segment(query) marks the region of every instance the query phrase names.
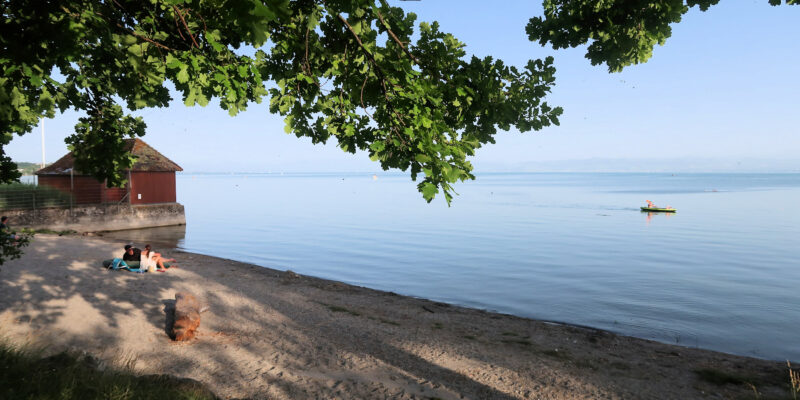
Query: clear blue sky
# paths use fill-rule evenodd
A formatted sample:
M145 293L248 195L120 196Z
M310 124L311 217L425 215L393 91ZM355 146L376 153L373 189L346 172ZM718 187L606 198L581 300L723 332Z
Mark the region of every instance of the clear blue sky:
M548 101L552 105L560 105L566 109L559 126L533 133L499 132L496 144L481 149L473 160L477 173L484 171L546 168L541 165L584 165L574 160L611 159L640 161L686 169L687 163L707 159L711 161L697 163L698 170L760 158L767 169L800 170L800 44L800 6L770 7L767 0L725 1L703 13L695 9L673 28L673 35L664 46L657 47L649 63L627 68L623 73L609 74L604 66L592 67L584 57L584 48L555 51L528 41L524 29L529 17L542 14L539 0L469 1L423 0L393 3L418 14L418 21L440 21L441 30L451 32L468 45L468 54L493 55L515 65L524 65L527 59L554 55L557 71L556 86ZM167 109L141 111L149 130L143 139L189 171L291 172L296 171L379 171L380 167L364 154L350 155L330 144L314 146L307 140L284 134L282 119L269 114L266 104L256 105L233 119L213 103L206 107L186 108L179 99ZM79 115L67 113L45 122L47 162L52 162L67 152L63 139L70 134ZM15 161L41 162L41 136L39 130L15 139L6 149Z

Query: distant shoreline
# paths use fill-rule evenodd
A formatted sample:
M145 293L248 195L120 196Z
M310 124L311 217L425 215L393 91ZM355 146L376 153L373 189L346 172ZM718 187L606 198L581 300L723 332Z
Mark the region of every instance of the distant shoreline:
M520 169L483 169L477 168L472 172L477 176L499 174L633 174L793 174L800 174L800 166L796 167L775 169L737 170L724 169L712 170L689 170L662 168L654 169L596 169L548 168L537 169L531 167ZM290 176L297 175L365 175L392 176L407 177L408 173L401 171L384 171L376 168L376 170L354 171L201 171L185 170L177 173L178 176L201 175L286 175ZM35 177L40 164L25 163L35 165L34 169L19 169L23 177Z
M705 171L639 170L634 171L616 170L591 171L579 170L507 170L503 171L495 170L478 170L473 172L477 176L483 175L504 174L625 174L684 174L688 175L699 174L751 175L771 174L788 175L800 174L800 169L796 170L760 171ZM332 176L341 175L369 175L406 177L408 174L402 171L285 171L281 172L269 171L190 171L177 172L180 175L247 175L251 174L264 175L328 175Z

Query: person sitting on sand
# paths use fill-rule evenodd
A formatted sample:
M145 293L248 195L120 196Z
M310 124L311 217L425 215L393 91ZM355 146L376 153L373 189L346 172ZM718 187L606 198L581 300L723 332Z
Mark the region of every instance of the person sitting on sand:
M132 246L131 244L124 245L125 251L122 257L122 260L127 262L130 261L134 261L141 262L141 250Z
M163 258L161 254L153 251L151 245L147 244L145 248L144 252L142 252L142 261L141 268L147 271L153 270L160 272L165 272L167 267L163 264L166 262L175 262L175 259L167 259ZM172 266L177 267L177 264Z
M160 259L164 262L175 262L176 260L171 258L167 259L163 258L162 254L161 253L153 252L153 256ZM145 251L149 253L153 250L150 244L145 245Z
M8 222L9 218L7 216L3 216L1 217L0 218L0 232L6 233L11 240L18 240L20 237L13 232L11 232L11 229L9 225L8 227Z

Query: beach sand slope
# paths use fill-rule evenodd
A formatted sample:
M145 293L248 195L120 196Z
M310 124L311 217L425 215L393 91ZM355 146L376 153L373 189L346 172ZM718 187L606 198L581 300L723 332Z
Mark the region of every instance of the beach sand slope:
M99 261L121 255L122 244L94 238L40 234L20 259L4 264L0 273L0 334L14 343L44 345L52 352L68 349L88 352L108 364L130 364L138 374L166 374L197 379L224 398L285 399L653 399L756 398L750 385L739 383L713 383L714 372L752 382L762 396L787 396L788 375L785 364L628 338L603 331L544 322L407 297L203 255L165 250L166 256L177 258L181 268L162 273L139 274L104 270ZM208 306L194 340L173 343L168 336L168 321L176 292L190 292Z

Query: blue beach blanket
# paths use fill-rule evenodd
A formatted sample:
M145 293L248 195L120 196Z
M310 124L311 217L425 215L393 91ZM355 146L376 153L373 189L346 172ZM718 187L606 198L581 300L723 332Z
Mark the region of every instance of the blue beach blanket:
M144 273L145 271L140 269L140 261L130 261L126 262L119 258L118 258L104 260L102 263L105 268L110 269L117 270L122 269L133 272L137 272ZM164 262L163 265L168 268L172 266L170 262Z
M102 263L109 269L116 270L126 270L131 272L144 273L145 271L139 268L132 268L125 263L125 261L120 258L115 258L109 261L111 262L107 264L106 262Z

